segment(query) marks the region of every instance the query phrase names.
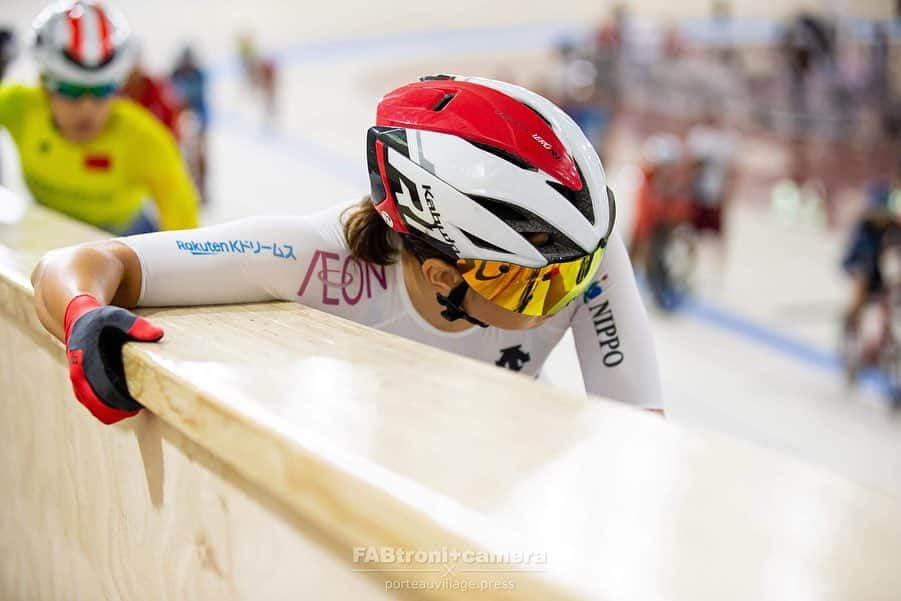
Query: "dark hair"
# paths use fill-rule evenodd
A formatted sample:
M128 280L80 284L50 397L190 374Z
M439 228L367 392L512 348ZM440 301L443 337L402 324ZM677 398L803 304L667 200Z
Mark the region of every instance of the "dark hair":
M388 226L367 196L358 203L346 209L342 214L344 235L351 253L356 258L377 265L388 265L396 262L402 249L408 252L422 262L432 257L455 265L456 259L445 254L415 235L399 235Z

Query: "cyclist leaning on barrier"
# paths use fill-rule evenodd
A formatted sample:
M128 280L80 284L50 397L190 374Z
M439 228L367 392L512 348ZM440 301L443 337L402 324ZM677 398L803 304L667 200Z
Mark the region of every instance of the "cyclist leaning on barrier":
M310 216L257 218L189 231L158 233L86 244L49 253L32 273L38 315L47 329L66 342L76 396L96 417L110 424L141 409L125 387L120 351L125 340L156 341L163 331L122 307L210 304L290 300L449 351L535 376L565 331L572 329L587 391L644 408L662 410L658 368L648 321L623 242L614 231L615 207L598 154L573 121L548 100L518 86L482 78L436 76L393 90L379 102L375 126L369 128L366 144L372 196Z

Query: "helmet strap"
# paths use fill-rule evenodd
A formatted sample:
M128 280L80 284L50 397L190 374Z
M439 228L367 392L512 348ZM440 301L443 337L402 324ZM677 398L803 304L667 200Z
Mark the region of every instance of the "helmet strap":
M469 287L467 282L464 280L450 291L449 295L436 294L437 300L445 309L441 312L441 316L448 321L452 322L459 319L463 319L475 325L485 328L489 327L487 324L469 315L462 306L463 300Z

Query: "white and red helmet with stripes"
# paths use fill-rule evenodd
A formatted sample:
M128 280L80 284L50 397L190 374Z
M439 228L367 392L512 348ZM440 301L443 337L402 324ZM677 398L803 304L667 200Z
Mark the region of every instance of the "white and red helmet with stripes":
M613 226L615 207L598 154L575 122L552 102L522 87L482 77L431 76L387 93L378 104L376 125L368 130L367 154L374 205L388 225L398 233L417 235L451 258L503 261L533 269L585 257L605 245ZM531 243L528 234L548 233L540 247Z
M125 18L115 8L90 0L63 0L47 7L35 19L32 26L31 48L43 74L65 83L89 86L120 84L125 78L134 64L137 53Z

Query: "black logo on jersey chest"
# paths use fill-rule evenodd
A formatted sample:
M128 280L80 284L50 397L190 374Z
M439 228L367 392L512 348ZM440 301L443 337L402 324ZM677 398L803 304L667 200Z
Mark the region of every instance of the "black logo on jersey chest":
M501 357L496 361L496 365L502 367L518 372L521 371L525 364L530 361L530 354L522 350L522 345L516 345L507 348L501 349Z

